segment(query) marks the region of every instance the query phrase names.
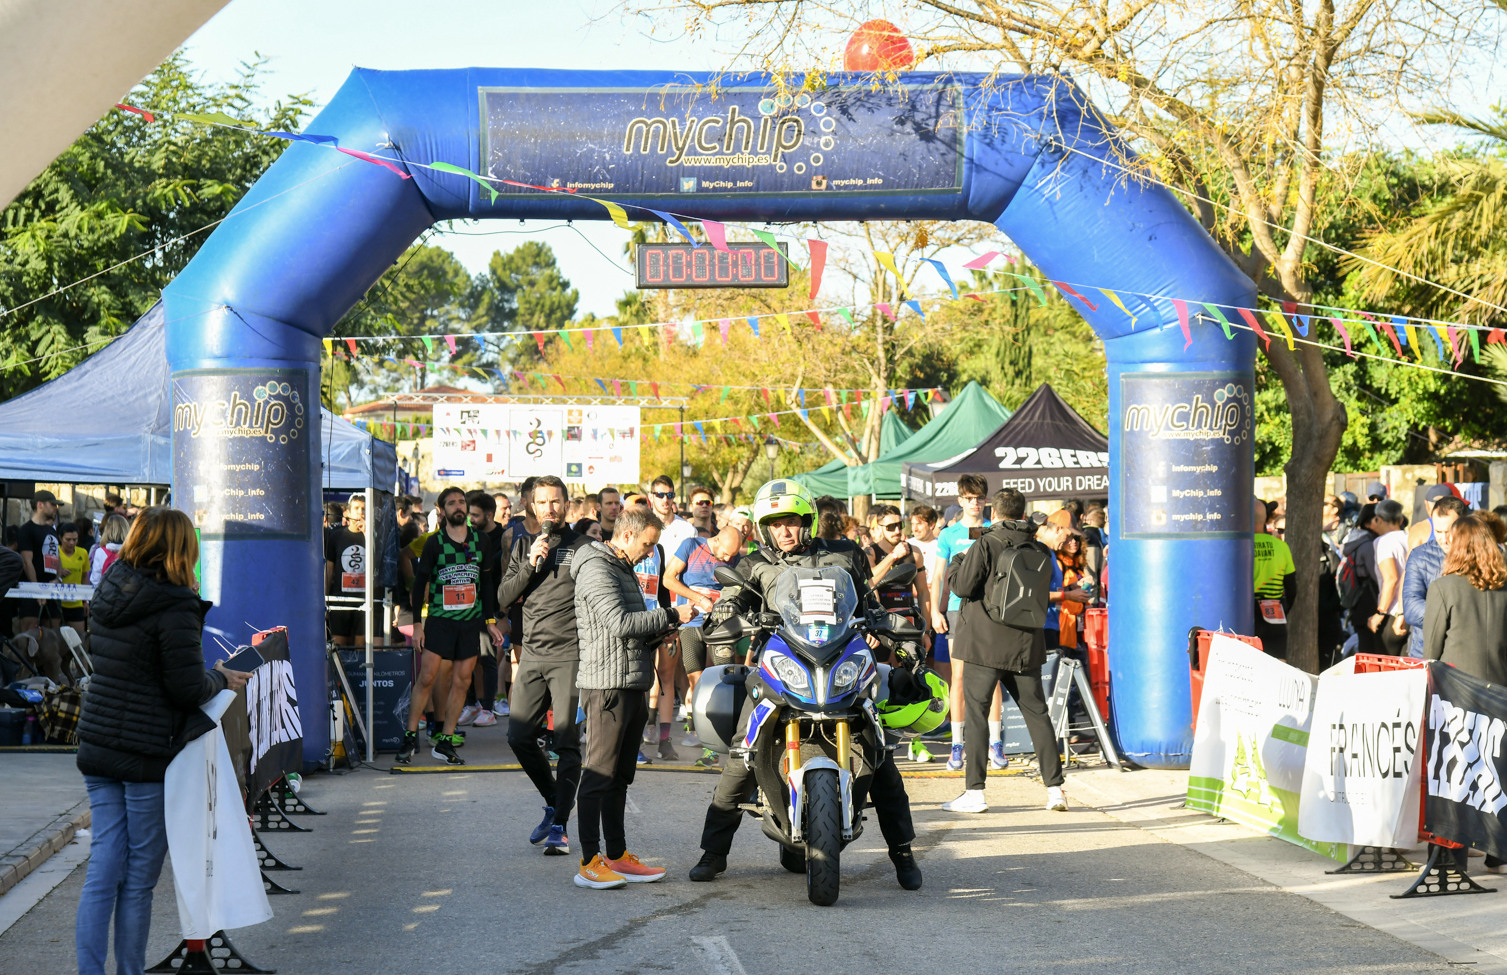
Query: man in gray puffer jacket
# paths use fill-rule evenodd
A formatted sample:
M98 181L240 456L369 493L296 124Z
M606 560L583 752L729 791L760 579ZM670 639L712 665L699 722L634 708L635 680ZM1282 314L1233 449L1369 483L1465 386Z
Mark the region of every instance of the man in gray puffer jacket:
M656 546L664 524L650 511L630 507L619 515L611 541L590 543L577 549L572 566L580 655L578 679L587 735L577 806L581 866L574 879L576 885L600 890L662 879L665 870L644 865L627 850L624 819L627 789L634 779L639 743L648 718L648 691L655 681L655 651L667 633L694 616L693 606L647 609L632 566ZM602 833L606 844L605 859L601 854Z

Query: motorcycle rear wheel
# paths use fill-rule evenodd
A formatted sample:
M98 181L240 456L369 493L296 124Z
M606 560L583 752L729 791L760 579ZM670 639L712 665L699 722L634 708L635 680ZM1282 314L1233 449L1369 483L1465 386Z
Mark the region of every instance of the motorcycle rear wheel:
M819 906L828 906L836 902L840 893L841 803L838 776L836 770L822 768L813 770L805 776L804 784L806 792L804 837L806 841L805 871L807 878L808 900Z

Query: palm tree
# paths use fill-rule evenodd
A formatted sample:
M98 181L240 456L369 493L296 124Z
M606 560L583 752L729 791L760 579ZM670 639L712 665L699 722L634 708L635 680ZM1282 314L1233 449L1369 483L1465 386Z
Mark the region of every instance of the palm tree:
M1472 119L1450 111L1435 110L1415 117L1424 124L1443 125L1485 137L1487 143L1479 153L1441 157L1437 164L1452 187L1449 194L1421 203L1401 229L1377 231L1368 236L1362 253L1385 268L1352 260L1348 269L1357 271L1364 297L1372 301L1387 299L1411 316L1486 325L1507 324L1507 108L1498 107L1492 120ZM1407 274L1439 283L1455 293L1407 278Z

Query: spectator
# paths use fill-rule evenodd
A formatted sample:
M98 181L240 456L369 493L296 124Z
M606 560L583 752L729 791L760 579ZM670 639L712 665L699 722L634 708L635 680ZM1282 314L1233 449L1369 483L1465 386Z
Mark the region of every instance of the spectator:
M1386 485L1379 481L1373 481L1368 484L1367 489L1367 493L1368 501L1372 503L1378 503L1388 499L1388 493Z
M635 570L644 586L647 600L649 580L653 579L654 604L669 607L669 592L663 588L662 581L669 556L678 550L682 542L698 535L696 527L676 512L674 481L666 475L660 475L651 483L650 506L663 525L656 548L652 548ZM658 679L653 697L657 715L658 737L658 758L673 761L679 758L671 738L671 729L675 719L676 687L681 664L677 651L677 636L672 632L659 650L657 670ZM652 610L654 605L645 603Z
M350 494L345 511L345 522L325 532L325 568L326 596L341 598L365 598L368 562L366 544L365 497L361 494ZM338 603L327 609L327 626L333 642L338 646L365 646L365 610Z
M484 631L480 636L480 651L465 705L457 722L458 726L473 725L479 727L494 727L498 716L496 711L499 687L506 687L510 673L507 650L503 644L493 644L489 634ZM493 561L488 569L493 579L501 580L503 576L502 561L506 554L506 529L495 520L496 500L484 491L476 490L466 494L469 522L473 530L487 537Z
M711 537L719 531L719 526L713 510L713 497L711 491L702 485L693 486L689 494L690 508L689 520L700 537L707 538Z
M924 632L930 628L929 614L931 601L925 570L928 556L922 549L904 538L904 520L898 507L882 504L870 508L877 540L864 548L872 568L876 595L885 611L904 616ZM911 582L901 586L884 586L879 584L892 569L907 561L916 566L917 574ZM908 752L912 762L930 762L932 755L917 737L910 742Z
M1083 539L1084 562L1090 574L1101 580L1106 552L1106 534L1107 512L1102 502L1091 502L1084 511L1081 528Z
M948 812L986 812L984 748L982 729L988 703L1002 683L1017 705L1029 731L1044 784L1048 787L1047 810L1066 811L1060 754L1047 709L1040 674L1046 660L1047 642L1043 631L998 624L986 611L983 601L987 581L1010 549L1041 549L1041 543L1032 539L1032 525L1024 520L1025 498L1019 491L1007 488L995 493L993 511L1002 520L983 535L951 573L957 594L964 597L954 650L955 660L968 663L963 673L968 759L965 792L941 807ZM1073 530L1068 519L1060 519L1043 529L1058 544L1045 546L1060 549L1060 538Z
M1081 619L1087 606L1093 601L1096 582L1087 569L1084 557L1081 531L1069 524L1058 524L1062 530L1060 546L1056 550L1052 591L1064 594L1074 594L1074 598L1061 598L1056 602L1058 630L1056 643L1048 643L1049 650L1054 646L1076 652L1080 647ZM1072 514L1066 509L1058 514Z
M96 542L92 519L82 516L75 519L72 523L77 532L78 538L78 546L86 552L86 556L91 554Z
M741 535L730 526L709 539L695 537L684 540L674 554L669 554L664 579L665 588L675 596L675 607L692 605L702 614L710 612L723 587L714 575L717 568L731 565L738 556L742 546ZM680 655L688 682L687 700L694 690L699 675L707 667L736 663L732 648L728 648L725 656L710 660L699 616L679 630ZM703 747L703 753L696 766L706 768L717 765L717 754ZM688 747L699 747L703 744L689 731L682 743Z
M20 526L19 543L27 582L56 582L58 575L60 538L55 524L58 513L58 503L54 494L46 489L34 493L31 503L32 513L30 520ZM61 608L56 600L27 600L22 603L19 625L22 632L37 626L39 621L44 625L56 628L61 623Z
M540 523L534 509L533 500L534 489L537 477L528 477L520 484L518 508L521 510L515 512L512 520L515 533L513 540L516 543L516 529L521 526L523 533L531 537L539 534ZM556 513L557 517L563 516L564 512L563 509Z
M963 513L959 522L944 529L938 536L935 558L928 581L932 588L931 620L936 631L949 635L950 650L955 648L960 637L956 629L962 622L962 603L957 594L950 591L948 573L953 560L967 550L989 524L983 514L988 481L978 474L964 474L958 480L958 495ZM950 652L951 668L950 686L951 748L947 768L953 772L963 769L965 744L964 735L963 660ZM990 757L995 768L1004 768L1008 765L999 742L1001 700L997 690L989 726Z
M14 552L19 552L20 541L19 536L19 526L15 525L6 525L4 533L4 546Z
M1320 543L1319 587L1317 600L1319 664L1321 670L1330 666L1337 660L1345 641L1344 610L1337 588L1336 579L1342 561L1341 546L1350 527L1342 518L1344 503L1339 496L1329 496L1323 504Z
M344 506L336 502L325 502L323 506L324 528L327 533L343 525L345 518Z
M493 495L495 507L494 514L494 520L505 527L512 521L512 499L504 492L499 492Z
M1356 635L1356 652L1377 653L1378 640L1365 622L1376 612L1378 593L1374 545L1375 535L1372 530L1375 518L1375 503L1368 503L1359 509L1355 525L1346 536L1342 548L1342 559L1352 564L1356 590L1354 602L1348 609L1348 619Z
M104 573L117 560L120 549L128 533L129 524L123 516L118 514L111 514L103 521L100 534L101 544L95 551L91 563L89 584L97 587L101 584Z
M589 519L600 521L601 501L599 492L586 495L582 500L581 516L579 520Z
M1402 589L1403 617L1409 629L1408 655L1414 659L1423 657L1426 622L1426 602L1428 591L1440 575L1445 558L1443 540L1455 522L1470 511L1468 506L1449 491L1435 497L1428 521L1430 535L1409 553L1406 563Z
M843 537L845 525L842 504L833 497L828 495L816 498L813 503L817 514L816 537L829 541L834 541Z
M744 554L750 554L758 549L750 510L744 506L740 506L733 509L728 516L728 523L738 531L742 541Z
M64 523L61 534L61 542L59 552L59 581L69 585L86 585L89 572L89 562L87 550L79 543L79 530L71 523ZM62 622L72 628L81 639L85 636L87 616L86 605L82 599L61 600Z
M599 520L601 524L603 535L610 538L615 528L616 520L623 508L622 498L617 488L612 486L603 487L599 494L601 503Z
M189 516L170 508L148 508L139 515L121 550L120 566L107 575L93 601L95 624L91 647L94 672L82 702L76 762L85 779L92 816L90 856L76 919L76 952L79 972L103 975L115 920L113 947L118 972L143 972L154 891L167 850L163 782L168 764L184 744L213 727L199 707L224 689L241 690L250 675L225 670L221 664L206 672L201 648L206 608L195 591L198 545Z
M867 531L860 520L851 516L843 516L842 536L848 540L862 547L868 543L867 536Z
M103 509L106 517L116 512L122 505L122 500L119 494L112 492L105 492L103 499Z
M1075 499L1069 499L1063 503L1062 510L1067 511L1071 520L1071 527L1075 529L1081 529L1082 525L1082 519L1086 509L1084 504L1081 500Z
M655 654L665 632L690 620L695 611L689 604L672 611L662 607L646 608L632 567L659 544L661 521L652 513L635 510L620 516L610 543L588 542L577 553L572 571L576 621L580 632L580 667L578 680L588 736L580 786L578 819L581 865L572 881L579 886L600 890L663 879L665 870L647 866L627 850L625 819L627 790L635 778L637 747L649 716L647 693L655 678Z
M589 518L583 518L571 525L572 529L576 534L588 537L595 541L603 541L601 525L599 521Z
M584 503L582 498L577 497L569 500L567 504L564 519L566 523L573 523L585 517L584 510Z
M1262 647L1268 655L1284 661L1287 656L1287 614L1296 591L1294 562L1289 547L1284 540L1267 531L1270 505L1255 497L1253 505L1253 540L1254 560L1253 575L1255 610L1254 635L1262 641Z
M1407 523L1401 504L1392 499L1378 503L1372 523L1376 539L1373 546L1379 592L1376 611L1364 621L1366 627L1377 637L1376 651L1391 656L1398 656L1405 652L1407 644L1407 629L1402 614L1401 591L1407 557L1407 536L1403 530Z

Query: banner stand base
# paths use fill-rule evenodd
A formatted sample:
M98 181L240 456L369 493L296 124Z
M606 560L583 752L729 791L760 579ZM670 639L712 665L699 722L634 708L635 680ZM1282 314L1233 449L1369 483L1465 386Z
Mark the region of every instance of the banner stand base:
M273 879L271 879L264 870L261 874L266 894L270 895L292 895L299 894L301 890L286 888Z
M256 966L239 953L223 931L218 931L209 938L201 940L184 940L160 962L144 971L161 975L218 975L227 971L243 973L250 975L275 975L277 969L263 969Z
M273 785L270 791L275 794L275 799L278 803L282 812L287 816L298 815L305 815L324 816L325 812L317 811L302 800L299 796L288 784L285 777Z
M290 865L283 861L268 849L262 842L259 836L253 828L252 835L261 871L292 871L301 870L301 867Z
M1431 843L1429 858L1412 885L1403 894L1389 895L1392 899L1459 894L1491 893L1496 891L1476 883L1459 865L1466 855L1466 851L1447 848Z
M1326 875L1349 874L1395 873L1411 872L1420 868L1407 859L1404 851L1393 848L1385 848L1377 846L1360 846L1348 862L1335 870L1326 871Z
M277 831L310 832L310 828L299 825L288 818L269 791L263 794L254 806L255 828L261 831Z

